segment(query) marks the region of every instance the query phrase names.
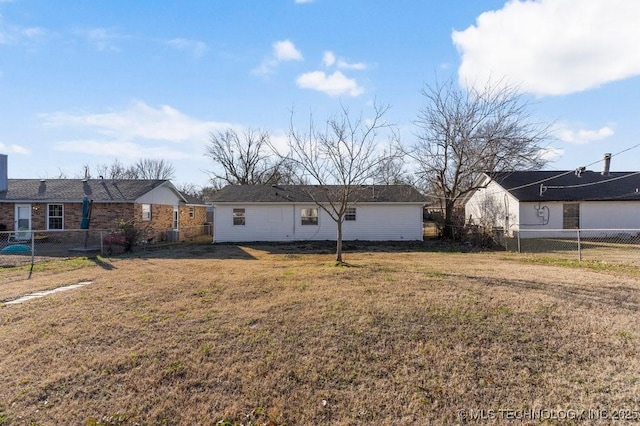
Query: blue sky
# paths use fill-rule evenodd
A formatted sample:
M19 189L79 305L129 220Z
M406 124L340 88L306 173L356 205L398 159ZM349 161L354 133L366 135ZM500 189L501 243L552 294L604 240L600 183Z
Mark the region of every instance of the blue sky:
M211 131L252 127L270 131L276 144L284 142L293 110L296 123L305 124L311 113L320 122L344 105L355 113L370 113L373 102L390 105L387 119L400 127L403 144L411 145L416 129L413 123L424 100L419 91L425 86L450 77L464 85L499 79L518 86L532 102L531 113L536 120L554 123L554 138L548 145L549 169L571 169L590 164L598 170L604 152L615 154L640 143L640 110L638 106L640 63L640 3L636 0L540 0L536 1L414 0L382 1L348 0L211 0L205 1L97 0L78 2L51 0L0 0L0 153L9 154L9 178L81 177L82 165L110 164L115 157L127 166L142 157L168 159L176 168L175 184L207 185L207 171L214 167L204 154ZM638 170L639 147L612 158L612 171Z

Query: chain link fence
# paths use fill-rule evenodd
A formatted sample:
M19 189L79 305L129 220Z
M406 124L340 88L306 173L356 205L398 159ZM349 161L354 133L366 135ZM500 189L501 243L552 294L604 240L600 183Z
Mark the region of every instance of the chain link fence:
M168 245L190 243L212 243L212 224L202 225L182 228L178 230L168 229L163 230L139 229L134 236L135 240L127 240L127 235L121 230L74 230L52 231L38 230L0 231L0 268L9 268L35 264L46 261L65 259L80 256L109 256L121 254L128 250L133 252L147 250Z
M586 260L628 264L640 266L640 229L559 229L555 230L522 230L515 232L513 237L502 237L502 243L507 250L530 254L543 255L581 261Z

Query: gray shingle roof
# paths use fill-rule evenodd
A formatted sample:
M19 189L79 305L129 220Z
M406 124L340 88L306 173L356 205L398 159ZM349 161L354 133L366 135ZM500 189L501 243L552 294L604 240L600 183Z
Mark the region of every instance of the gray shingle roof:
M214 204L219 203L283 203L302 202L325 201L329 198L335 198L341 187L337 186L291 185L229 185L217 192L211 200ZM375 202L382 203L396 202L401 203L426 203L426 198L412 186L406 185L367 185L357 187L350 198L351 202L371 203Z
M81 202L86 195L95 202L132 202L141 196L158 187L170 183L166 180L125 180L91 179L86 180L78 179L49 179L45 180L35 179L8 179L8 190L0 192L0 202L37 201L54 201Z
M520 201L604 201L608 200L629 201L640 201L640 172L611 172L607 175L592 171L583 171L579 176L573 171L516 171L488 174L488 175L506 189ZM546 189L541 193L541 185Z
M184 199L188 205L206 205L206 204L203 200L199 198L183 192L179 192Z

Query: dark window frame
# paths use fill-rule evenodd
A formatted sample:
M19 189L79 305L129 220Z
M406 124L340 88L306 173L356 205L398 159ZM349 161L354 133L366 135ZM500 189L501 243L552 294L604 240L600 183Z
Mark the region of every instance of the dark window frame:
M308 208L302 208L300 216L301 218L301 226L317 226L319 223L319 209L316 207L312 207Z
M356 221L357 217L357 212L356 207L347 207L345 211L344 220L347 221Z
M246 224L246 209L244 208L233 208L232 211L233 221L233 225L236 226L245 226Z
M152 219L152 204L148 203L143 203L141 208L142 212L141 213L142 217L142 221L151 221ZM148 212L147 210L148 207Z
M47 230L64 230L64 204L60 203L52 203L47 205ZM57 208L58 206L60 210L59 215L55 214L52 215L52 208ZM52 226L52 219L54 220L57 226Z
M563 203L563 229L580 229L580 203Z

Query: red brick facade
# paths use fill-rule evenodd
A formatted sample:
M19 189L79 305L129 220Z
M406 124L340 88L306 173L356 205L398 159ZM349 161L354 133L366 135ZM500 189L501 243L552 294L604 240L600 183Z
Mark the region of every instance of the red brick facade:
M151 220L143 220L142 213L142 204L134 203L94 203L92 209L90 228L96 230L117 230L121 220L128 221L133 221L136 225L146 229L148 234L157 238L166 238L165 231L173 229L173 206L155 204L151 205ZM47 210L49 204L63 204L63 228L67 230L80 229L80 223L82 215L82 203L23 203L31 205L31 222L33 230L48 230L47 221ZM180 229L187 229L206 224L206 206L180 206L178 211L179 221L178 225ZM15 230L15 203L0 203L0 224L4 224L7 230ZM191 217L191 207L193 211L193 217Z

